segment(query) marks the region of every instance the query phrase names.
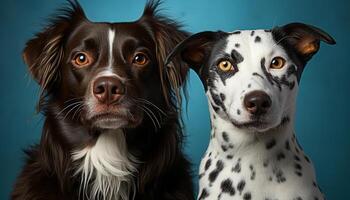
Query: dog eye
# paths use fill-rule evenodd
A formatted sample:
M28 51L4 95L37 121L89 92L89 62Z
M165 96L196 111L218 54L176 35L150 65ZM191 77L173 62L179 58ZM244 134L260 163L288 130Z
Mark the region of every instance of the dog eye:
M233 66L231 62L227 60L222 60L224 61L220 61L218 65L219 69L225 72L229 72L227 71L233 70Z
M285 60L284 58L280 57L276 57L272 59L270 66L270 68L276 69L280 69L284 66L286 61Z
M90 64L91 64L92 59L90 55L84 52L80 52L78 53L74 56L74 57L72 61L72 64L76 67L81 68L86 66Z
M134 57L132 62L137 65L142 66L147 64L148 63L148 59L147 55L141 52L137 52L139 53L136 53Z

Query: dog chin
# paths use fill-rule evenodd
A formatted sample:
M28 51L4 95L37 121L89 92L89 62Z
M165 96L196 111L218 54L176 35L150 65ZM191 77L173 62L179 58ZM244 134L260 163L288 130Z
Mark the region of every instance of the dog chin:
M121 119L101 119L94 121L93 124L94 127L102 129L114 129L125 128L128 124L127 120Z

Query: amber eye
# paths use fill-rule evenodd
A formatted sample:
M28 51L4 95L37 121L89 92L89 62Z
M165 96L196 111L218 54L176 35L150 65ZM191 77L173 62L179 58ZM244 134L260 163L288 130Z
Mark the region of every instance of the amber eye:
M272 59L270 66L270 68L276 69L280 69L284 66L286 61L285 60L284 58L280 57L276 57Z
M134 57L132 62L137 65L142 66L147 64L149 60L148 59L147 55L141 52L137 52L139 53L136 53Z
M79 68L84 67L90 64L91 64L92 60L91 56L88 54L84 52L80 52L76 54L73 59L72 62L74 66Z
M227 71L233 70L233 66L231 62L227 60L222 60L224 61L219 62L218 66L220 70L224 71L225 72L229 72Z

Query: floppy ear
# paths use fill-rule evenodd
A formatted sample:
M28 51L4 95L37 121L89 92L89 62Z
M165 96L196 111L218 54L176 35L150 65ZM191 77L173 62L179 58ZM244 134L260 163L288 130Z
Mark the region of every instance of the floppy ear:
M173 91L178 99L181 100L180 94L178 90L185 82L188 70L186 67L183 67L184 63L177 58L174 59L173 65L171 70L164 70L164 62L166 57L174 47L188 36L190 34L180 29L181 25L177 23L177 22L159 14L158 12L158 8L160 5L160 1L154 0L149 0L146 5L142 16L139 20L151 33L156 44L156 56L159 68L160 79L161 79L164 97L167 103L170 104L171 99L169 91Z
M193 35L189 37L175 47L175 48L168 56L165 63L167 66L172 63L174 58L178 56L185 62L195 71L200 74L203 65L208 58L212 49L214 42L221 38L224 33L222 32L218 32L204 31L206 32L201 32Z
M328 34L322 30L316 27L309 25L301 23L291 23L279 28L276 28L283 31L285 35L284 37L289 44L294 48L298 55L302 58L304 62L306 62L311 59L314 54L319 50L320 46L320 40L328 44L332 44L332 45L336 43L334 39Z
M69 2L70 6L64 8L58 11L61 13L49 21L51 22L46 26L42 32L36 34L35 37L28 41L23 51L23 58L28 67L30 72L34 78L40 85L43 91L48 89L54 80L58 79L59 77L58 69L61 62L61 60L64 56L63 45L66 33L71 25L78 20L85 19L85 15L83 11L78 2L73 0Z

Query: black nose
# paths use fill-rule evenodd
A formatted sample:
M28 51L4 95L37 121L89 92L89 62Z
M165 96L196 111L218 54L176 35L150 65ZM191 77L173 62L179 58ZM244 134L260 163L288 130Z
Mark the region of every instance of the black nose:
M123 84L118 78L114 77L99 77L94 81L93 86L93 93L96 99L101 103L107 104L111 104L117 102L124 95L125 91L125 87Z
M244 105L247 111L252 114L255 115L260 115L264 114L268 111L271 106L271 100L270 98L265 92L261 91L252 91L245 96L244 101Z

